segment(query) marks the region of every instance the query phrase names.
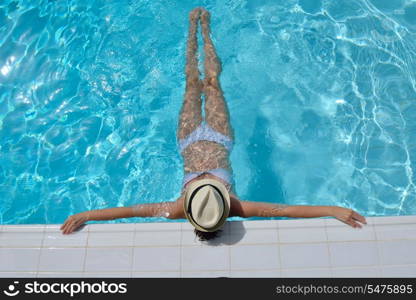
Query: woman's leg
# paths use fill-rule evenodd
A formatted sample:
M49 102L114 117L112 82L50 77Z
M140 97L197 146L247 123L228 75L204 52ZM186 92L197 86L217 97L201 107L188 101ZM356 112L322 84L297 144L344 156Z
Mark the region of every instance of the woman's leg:
M220 86L219 77L221 70L221 63L216 53L215 48L210 37L210 16L208 11L204 9L201 9L201 24L204 43L205 59L204 65L205 69L204 90L206 98L205 109L206 122L214 129L219 132L232 138L234 137L233 130L230 124L228 108L224 98L222 90Z
M201 107L201 95L203 84L199 78L199 73L196 53L198 48L197 43L197 26L200 13L200 9L197 8L190 12L190 23L188 40L187 44L186 61L186 66L185 70L186 74L186 88L183 105L180 114L177 134L179 139L183 139L194 130L195 130L202 120Z

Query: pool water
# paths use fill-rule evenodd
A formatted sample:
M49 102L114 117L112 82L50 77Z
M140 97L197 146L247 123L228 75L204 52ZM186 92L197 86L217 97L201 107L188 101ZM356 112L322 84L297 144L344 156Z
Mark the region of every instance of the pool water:
M221 81L230 112L236 140L231 156L237 193L241 199L303 205L339 205L352 208L367 216L416 214L415 166L416 158L416 2L412 0L332 0L180 1L7 1L0 1L0 224L42 223L62 223L68 215L86 210L174 200L179 196L183 174L181 157L177 151L176 130L185 84L184 69L189 10L197 6L204 6L211 12L212 36L223 65ZM159 221L163 218L133 219L119 221Z

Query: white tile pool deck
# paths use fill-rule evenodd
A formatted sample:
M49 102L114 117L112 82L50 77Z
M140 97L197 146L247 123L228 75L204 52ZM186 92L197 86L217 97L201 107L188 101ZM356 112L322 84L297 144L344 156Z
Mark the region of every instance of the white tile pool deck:
M368 225L360 229L354 229L334 219L307 219L228 222L221 237L210 243L200 242L196 239L189 223L90 224L72 235L62 235L59 229L60 225L0 225L0 277L416 277L416 216L402 216L398 217L367 217Z

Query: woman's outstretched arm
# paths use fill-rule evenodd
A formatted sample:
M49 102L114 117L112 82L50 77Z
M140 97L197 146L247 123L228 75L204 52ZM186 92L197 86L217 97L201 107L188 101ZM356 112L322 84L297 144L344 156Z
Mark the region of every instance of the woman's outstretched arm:
M355 228L360 228L363 226L359 223L367 224L364 217L351 209L337 206L326 206L292 205L266 203L264 202L242 201L232 197L231 202L231 214L235 216L246 217L280 217L303 218L326 217L334 217L343 222Z
M87 221L100 220L112 220L121 218L142 217L164 217L172 219L184 218L183 205L182 198L180 198L176 201L172 202L168 202L144 204L140 204L127 207L119 207L104 209L87 211L69 216L60 228L63 234L70 234Z

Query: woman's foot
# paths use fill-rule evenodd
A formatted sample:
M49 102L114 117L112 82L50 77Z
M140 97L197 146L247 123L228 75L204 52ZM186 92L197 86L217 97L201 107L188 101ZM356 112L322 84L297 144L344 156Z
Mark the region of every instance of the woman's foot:
M204 40L208 38L209 37L210 29L210 13L204 8L200 8L200 15L202 31Z
M214 84L216 81L216 86L218 85L217 78L221 71L221 66L219 60L215 51L215 48L210 37L210 13L205 9L201 7L200 19L204 43L205 57L205 78L207 79L205 82L205 86L208 86L208 83Z
M188 56L190 60L195 60L195 53L197 50L197 32L198 20L200 16L200 9L199 7L192 10L189 15L190 24L189 26L188 43L187 56ZM187 65L188 68L191 65Z
M190 12L189 17L191 24L196 24L199 17L200 17L201 10L202 9L198 7L194 9Z

